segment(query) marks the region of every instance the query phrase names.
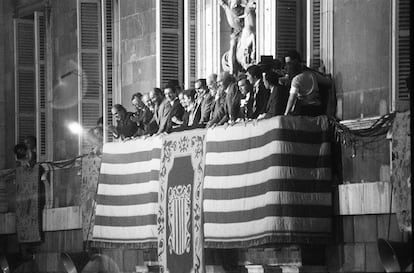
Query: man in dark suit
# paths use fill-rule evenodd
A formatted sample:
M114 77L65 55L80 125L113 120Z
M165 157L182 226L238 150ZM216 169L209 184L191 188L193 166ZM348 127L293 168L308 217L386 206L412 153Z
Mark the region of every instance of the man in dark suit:
M283 115L286 108L287 101L289 96L289 91L288 87L279 84L279 75L275 72L271 70L263 73L263 81L266 88L270 90L270 97L266 109L266 113L259 115L258 119L259 118L269 118L280 115Z
M227 72L223 72L222 75L223 87L224 91L226 94L226 110L227 116L228 118L226 122L233 124L239 118L240 114L240 104L242 96L241 92L239 90L236 80L232 75ZM220 125L225 123L223 121Z
M197 93L197 105L200 109L200 119L198 123L201 125L205 125L209 120L210 115L213 103L214 103L214 99L211 95L209 91L206 83L206 79L198 79L195 83L195 89Z
M250 119L253 113L252 111L254 99L252 93L253 87L247 79L246 75L243 74L238 77L238 87L241 94L242 95L240 105L240 116L239 116L242 120L246 120Z
M241 94L239 90L235 79L229 72L225 71L220 74L218 82L222 83L221 84L221 90L225 95L225 101L224 105L219 103L219 109L217 109L217 113L221 115L215 119L211 122L212 124L221 125L228 123L232 124L239 118L240 112L240 106Z
M151 120L153 116L153 114L150 110L144 103L142 100L143 96L142 94L138 92L132 95L131 101L136 110L132 117L131 118L132 121L136 122L138 129L136 133L135 132L135 136L140 136L148 134L147 130L148 128L148 124Z
M174 128L178 127L182 122L183 115L184 113L184 109L179 100L174 87L166 87L164 90L164 94L167 101L170 105L171 107L169 116L167 120L167 132L169 132Z
M151 135L155 134L158 130L158 125L155 118L155 106L149 96L149 94L150 92L143 94L141 99L144 104L149 111L151 116L151 118L148 122L144 124L144 131L145 131L144 135Z
M223 89L221 85L221 81L220 79L217 81L218 85L216 93L211 112L210 116L210 120L208 122L206 126L210 128L215 126L224 118L226 114L225 110L226 98L226 94Z
M162 91L158 88L153 88L155 89L151 90L149 95L151 100L154 105L154 117L159 127L157 133L156 131L156 135L158 135L164 132L167 132L168 126L168 118L170 113L171 107L170 103L164 98Z
M270 93L265 87L263 83L262 76L262 72L259 66L253 65L247 68L246 76L249 81L253 86L253 97L254 99L252 109L252 114L251 118L255 119L261 114L265 113Z
M116 126L112 125L108 126L108 130L112 133L114 138L121 138L121 140L127 139L133 137L134 137L135 133L137 132L138 128L137 124L133 121L132 122L131 118L133 114L132 112L128 112L121 104L114 104L111 110L112 114L112 115L116 121Z

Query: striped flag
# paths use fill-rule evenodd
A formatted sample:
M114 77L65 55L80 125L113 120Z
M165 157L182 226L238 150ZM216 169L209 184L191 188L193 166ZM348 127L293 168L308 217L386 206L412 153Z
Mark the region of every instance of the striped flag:
M108 143L104 145L96 202L95 220L92 246L111 247L111 244L124 244L136 248L153 248L157 246L157 217L158 195L161 146L161 138L156 137L134 140L124 142Z
M261 121L256 124L236 125L232 127L209 130L206 136L206 152L204 185L203 192L204 225L205 247L226 248L248 247L268 243L326 243L331 235L332 200L331 195L330 143L328 137L328 119L324 116L314 118L283 116Z

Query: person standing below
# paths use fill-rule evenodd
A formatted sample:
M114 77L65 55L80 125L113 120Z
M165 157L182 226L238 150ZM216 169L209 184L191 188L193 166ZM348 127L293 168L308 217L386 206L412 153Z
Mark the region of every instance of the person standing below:
M214 101L214 97L212 97L209 91L206 83L206 79L198 79L195 83L195 89L197 93L199 108L200 106L200 119L198 123L202 126L206 126L205 125L209 120L210 115L212 106Z
M265 118L269 118L280 115L283 115L286 107L288 96L288 88L279 84L279 75L275 71L269 70L263 74L263 81L266 88L270 90L270 96L267 105L265 113L259 115L258 119Z
M259 66L255 65L251 65L253 66L248 67L246 74L248 80L253 86L253 99L252 114L251 119L255 119L261 114L265 113L270 93L265 87L263 83L262 76L262 72Z
M286 67L291 83L287 105L284 114L315 116L322 115L326 113L326 106L322 103L328 99L322 97L320 91L321 85L330 86L331 84L331 79L325 77L321 74L306 67L302 64L300 54L296 51L289 51L285 57Z
M133 121L131 119L133 113L129 112L120 104L115 104L112 108L111 110L112 114L115 119L117 123L116 126L111 125L108 127L109 131L113 133L114 138L121 138L121 140L126 140L124 139L130 138L134 136L138 129L138 128L137 124Z

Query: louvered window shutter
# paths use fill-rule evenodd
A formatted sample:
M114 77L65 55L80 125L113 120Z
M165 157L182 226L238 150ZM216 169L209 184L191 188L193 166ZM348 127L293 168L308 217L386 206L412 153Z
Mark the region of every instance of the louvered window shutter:
M410 75L410 0L397 0L398 5L397 8L398 13L397 28L397 71L397 91L396 106L396 110L407 110L409 107L410 96L408 88L406 84L406 80Z
M103 72L104 107L104 129L106 137L106 141L112 142L113 138L113 134L106 131L106 125L112 124L112 114L111 109L113 105L113 40L113 34L112 30L113 22L113 0L103 0L102 6L103 6L102 12L104 21L103 26L105 28L103 32L104 53L103 54L104 58L103 59Z
M14 19L14 50L15 54L14 58L15 64L15 127L16 131L15 138L16 143L22 142L25 137L30 135L35 136L36 134L36 125L35 118L36 104L35 81L34 32L34 25L32 20Z
M276 54L277 58L282 59L289 50L298 48L297 41L297 19L298 13L297 0L277 0L276 9Z
M79 122L86 131L96 126L96 122L102 115L102 80L101 35L101 8L99 0L78 0L78 13L79 17L78 26L78 62L79 86L78 90L79 102ZM90 145L85 137L81 135L79 141L79 151L84 154L90 150Z
M312 0L308 1L309 7L308 6L310 19L309 21L310 25L308 29L310 33L308 35L310 36L308 42L309 40L308 49L309 49L308 56L309 60L308 61L308 65L312 68L317 70L321 65L320 59L321 59L321 20L321 13L320 0Z
M185 20L185 61L184 69L185 77L185 88L189 88L194 85L195 81L197 78L197 64L196 60L197 52L197 45L196 41L197 37L197 1L193 0L185 0L185 15L184 13Z
M159 23L159 46L158 45L160 51L158 55L159 57L158 65L159 75L159 82L161 87L165 86L169 80L177 80L181 83L183 83L183 19L183 0L159 0L159 7L157 10L159 13L158 17Z
M46 35L45 20L44 16L42 12L35 12L35 73L36 95L36 129L37 147L37 151L38 161L45 161L47 154L47 117L46 76L46 42Z

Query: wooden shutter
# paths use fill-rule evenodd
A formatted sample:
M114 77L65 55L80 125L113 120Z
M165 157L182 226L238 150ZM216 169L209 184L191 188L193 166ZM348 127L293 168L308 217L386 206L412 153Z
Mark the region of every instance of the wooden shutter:
M409 91L406 85L406 80L410 75L410 0L397 0L397 38L396 46L397 54L397 64L396 83L397 87L396 110L407 110L409 107L410 96Z
M104 30L102 33L103 35L103 51L103 88L104 106L103 113L104 125L105 141L112 141L113 137L112 133L106 131L106 125L112 124L112 114L111 109L113 105L113 0L103 0L102 7L102 14L103 22L102 26Z
M35 73L36 95L36 127L37 151L38 161L45 161L47 156L47 105L46 72L46 37L45 18L42 12L35 12L35 60Z
M184 16L185 20L185 30L184 34L185 40L185 64L184 66L185 80L184 84L186 89L193 86L197 77L197 45L196 41L197 37L197 1L193 0L185 0L185 12Z
M276 57L282 60L284 56L289 50L298 48L297 39L298 18L298 13L297 0L277 0L276 5Z
M321 57L321 9L320 0L309 0L307 4L308 4L308 17L309 15L308 22L308 39L307 50L308 48L307 57L307 65L312 68L317 70L321 65L321 61L320 63Z
M158 34L159 40L157 40L159 53L157 54L158 58L159 83L162 88L169 80L177 80L181 83L183 83L183 15L182 11L183 9L183 0L157 0L158 5L157 10L158 15L157 18L159 27Z
M36 126L35 118L36 104L35 81L34 32L34 25L32 20L14 19L14 38L15 84L15 143L22 142L25 137L30 135L35 136L36 134Z
M99 0L78 0L78 63L79 85L78 89L79 103L79 122L85 130L89 129L96 126L96 122L102 115L102 80L101 35L101 8ZM79 139L79 151L82 153L88 152L90 148L89 144L81 135Z

